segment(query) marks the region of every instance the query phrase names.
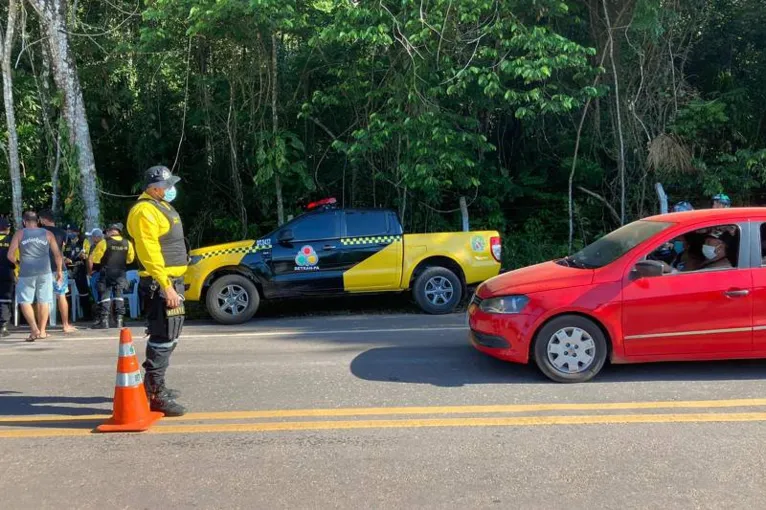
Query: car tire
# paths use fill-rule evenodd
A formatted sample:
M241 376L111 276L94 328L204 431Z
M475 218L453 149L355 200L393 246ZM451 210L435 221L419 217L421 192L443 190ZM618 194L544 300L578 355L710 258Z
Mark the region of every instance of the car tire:
M569 315L555 318L542 328L535 337L534 350L536 364L544 375L555 382L564 383L572 383L588 381L597 375L603 367L607 358L608 344L605 335L599 326L587 318L575 315Z
M462 300L463 290L462 282L454 272L444 267L429 267L420 274L415 281L413 288L413 295L419 307L427 313L435 315L446 314L453 312Z
M229 274L216 279L207 290L206 299L206 306L209 314L217 323L229 325L240 324L249 321L257 312L260 302L260 296L254 283L247 277L236 274Z

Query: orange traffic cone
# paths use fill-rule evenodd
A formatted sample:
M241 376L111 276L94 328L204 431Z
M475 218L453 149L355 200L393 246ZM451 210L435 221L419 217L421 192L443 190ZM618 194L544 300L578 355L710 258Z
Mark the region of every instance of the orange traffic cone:
M113 414L111 418L96 428L100 432L136 432L148 430L154 422L163 417L163 413L150 411L149 405L144 386L130 330L124 327L120 334L119 354L117 368L116 384L113 402Z

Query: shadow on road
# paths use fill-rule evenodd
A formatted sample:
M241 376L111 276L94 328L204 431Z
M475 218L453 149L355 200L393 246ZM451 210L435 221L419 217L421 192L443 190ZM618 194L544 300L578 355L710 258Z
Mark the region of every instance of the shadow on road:
M521 365L511 365L484 355L467 345L444 347L385 347L369 349L356 357L352 362L350 368L353 375L363 380L405 383L428 384L444 387L456 387L473 384L506 384L543 382L543 378L533 367Z
M665 362L625 365L607 365L594 381L601 382L693 381L734 381L766 379L766 360L729 360L731 361L697 362Z
M92 429L104 419L86 419L90 416L110 414L110 409L90 407L73 407L78 406L111 403L113 399L102 397L27 396L15 391L0 391L0 416L13 416L19 418L11 421L0 421L0 430L6 427L15 428L23 427L42 428ZM37 415L60 415L41 421ZM24 416L30 417L25 421Z
M113 399L102 397L77 397L55 396L29 396L13 391L1 391L0 396L0 416L23 416L46 415L85 416L97 414L101 415L110 413L110 409L81 406L88 405L111 403Z
M444 387L455 387L477 384L528 384L553 383L539 373L535 365L520 365L504 362L487 356L467 345L443 347L384 347L370 349L358 355L351 363L350 370L354 376L364 380L403 383L426 384ZM654 363L630 365L607 365L595 379L595 383L673 381L729 381L766 379L766 360L736 360L715 362Z

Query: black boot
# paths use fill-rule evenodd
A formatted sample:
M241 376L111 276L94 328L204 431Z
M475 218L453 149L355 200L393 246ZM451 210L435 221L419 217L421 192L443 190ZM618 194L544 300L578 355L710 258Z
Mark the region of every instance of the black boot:
M124 321L123 316L117 316L115 321L117 330L118 329L123 329L124 325Z
M157 391L153 391L148 384L145 384L145 389L148 399L151 400L153 396L163 396L173 400L178 398L181 396L181 392L179 390L167 388L162 385Z
M92 325L90 329L110 329L110 327L108 318L101 318L96 322Z
M166 417L181 416L186 413L186 408L171 398L165 393L160 393L152 396L149 401L151 411L162 412Z
M0 337L7 337L11 334L10 333L8 329L7 324L2 324L0 327Z

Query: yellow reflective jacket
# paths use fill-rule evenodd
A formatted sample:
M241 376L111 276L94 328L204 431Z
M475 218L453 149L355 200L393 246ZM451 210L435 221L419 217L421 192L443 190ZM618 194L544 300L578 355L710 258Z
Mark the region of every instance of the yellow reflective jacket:
M164 290L172 285L170 278L180 278L186 273L187 265L166 267L160 244L159 238L169 232L171 228L170 223L164 214L158 210L154 203L141 200L154 200L150 195L143 193L139 198L139 202L131 209L127 221L127 229L135 244L135 249L140 262L143 268L139 276L149 276L156 280ZM160 206L172 209L167 202L159 201Z

